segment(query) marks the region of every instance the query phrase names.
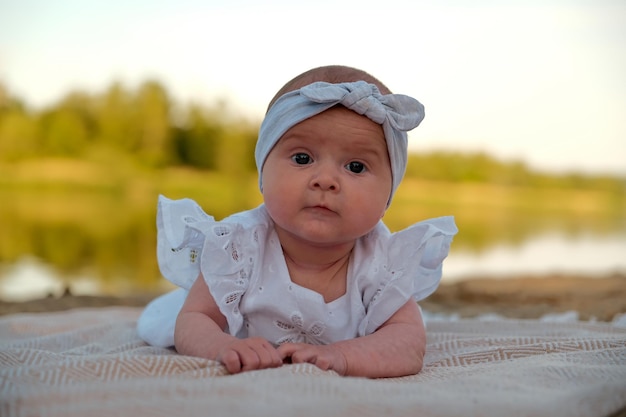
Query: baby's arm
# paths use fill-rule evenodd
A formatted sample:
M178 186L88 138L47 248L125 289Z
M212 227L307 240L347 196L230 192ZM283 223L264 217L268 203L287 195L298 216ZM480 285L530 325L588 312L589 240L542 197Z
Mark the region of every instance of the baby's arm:
M282 358L277 351L267 340L260 338L239 339L224 332L227 325L226 319L219 309L201 274L192 286L184 304L177 318L174 337L176 350L182 354L221 361L230 373L236 373L248 370L276 367L282 365Z
M418 373L422 369L426 342L426 335L420 311L415 300L410 300L373 333L369 335L324 346L301 344L282 344L278 349L282 356L291 357L292 363L312 363L323 369L332 369L342 375L361 376L374 378L404 376Z

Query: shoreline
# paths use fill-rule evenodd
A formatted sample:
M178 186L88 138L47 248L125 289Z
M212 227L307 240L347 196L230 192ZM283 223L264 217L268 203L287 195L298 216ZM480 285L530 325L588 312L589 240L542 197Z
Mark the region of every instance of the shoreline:
M474 317L487 314L495 314L509 318L536 319L549 314L558 314L573 311L578 313L578 319L582 321L594 320L608 322L612 321L617 315L626 313L626 274L616 273L602 277L565 275L521 276L506 278L476 278L440 285L436 292L420 303L423 309L431 313L455 314L461 317Z
M458 316L464 319L488 314L495 314L509 318L534 319L550 314L556 314L574 311L578 313L579 320L586 321L593 320L611 322L616 315L626 313L626 274L614 274L604 277L590 277L557 275L535 276L524 276L501 278L475 278L441 284L435 293L420 302L422 309L429 313ZM42 313L60 311L76 308L118 306L142 307L160 294L156 293L139 294L127 296L96 296L74 295L67 293L59 297L52 297L18 302L0 301L0 316L21 313Z

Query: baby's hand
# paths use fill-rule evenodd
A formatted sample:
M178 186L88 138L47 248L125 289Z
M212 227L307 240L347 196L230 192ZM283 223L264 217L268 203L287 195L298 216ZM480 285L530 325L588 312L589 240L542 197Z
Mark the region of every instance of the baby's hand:
M223 347L219 353L217 359L224 364L230 374L234 374L244 371L268 368L278 367L282 365L282 357L276 348L265 339L257 337L243 339L237 339Z
M314 345L299 343L286 343L278 347L278 353L284 358L290 358L292 363L310 363L315 365L322 370L333 370L341 375L345 375L347 370L347 365L346 358L340 350L330 345Z

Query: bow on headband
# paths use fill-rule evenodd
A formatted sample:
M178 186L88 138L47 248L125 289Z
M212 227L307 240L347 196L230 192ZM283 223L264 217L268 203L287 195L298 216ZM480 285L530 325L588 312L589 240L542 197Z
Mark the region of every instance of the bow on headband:
M407 161L407 131L417 127L424 117L424 106L413 98L405 95L396 94L382 95L377 87L364 81L353 82L336 84L317 82L287 93L279 98L268 111L261 126L255 152L256 163L259 176L259 186L262 191L262 167L269 153L276 143L289 128L338 104L342 105L383 126L391 165L393 182L390 200L404 175Z
M339 84L331 84L319 82L304 87L299 90L301 95L316 103L332 103L332 105L339 103L381 125L388 120L393 128L402 131L408 131L418 126L424 117L423 106L416 100L408 96L398 94L382 95L376 86L362 81L353 83Z

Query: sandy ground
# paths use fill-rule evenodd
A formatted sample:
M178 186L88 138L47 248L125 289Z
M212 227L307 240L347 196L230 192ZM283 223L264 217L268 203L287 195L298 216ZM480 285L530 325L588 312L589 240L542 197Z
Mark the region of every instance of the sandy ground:
M453 314L457 314L462 317L474 317L479 315L493 313L512 318L538 318L547 314L574 311L578 312L580 320L588 320L611 321L616 315L626 313L626 275L614 275L600 278L555 276L510 278L504 279L474 279L447 285L441 285L436 292L420 304L426 311Z
M453 314L463 317L475 317L480 315L493 313L512 318L537 318L550 313L560 313L570 311L577 311L581 320L611 321L616 315L626 313L626 275L617 274L603 278L560 276L522 277L501 279L479 278L448 284L442 284L434 294L420 303L423 309L431 313ZM131 306L143 306L159 294L145 294L128 297L107 297L75 296L67 294L58 298L53 297L25 302L13 303L0 301L0 315L27 312L48 312L65 310L80 307L98 307L118 305Z

